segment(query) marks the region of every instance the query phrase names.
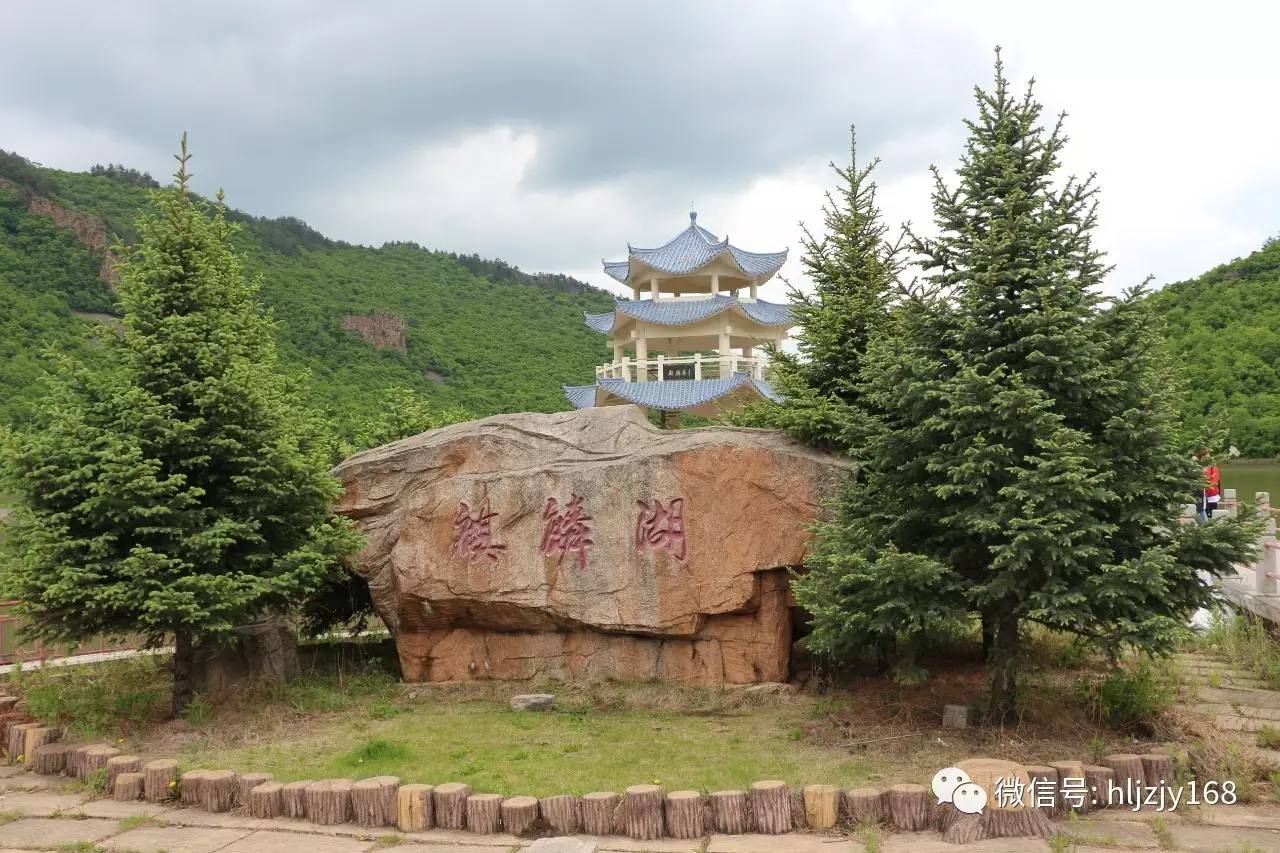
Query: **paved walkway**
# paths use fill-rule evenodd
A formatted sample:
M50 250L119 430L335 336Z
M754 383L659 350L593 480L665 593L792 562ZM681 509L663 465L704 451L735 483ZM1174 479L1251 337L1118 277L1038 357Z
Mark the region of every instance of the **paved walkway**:
M91 800L86 793L71 791L63 777L41 777L6 766L0 769L0 820L0 853L21 850L60 851L132 851L136 853L390 853L515 853L532 843L510 836L481 836L441 830L407 834L350 826L325 826L287 819L265 820L143 803ZM1155 849L1189 851L1280 851L1280 806L1235 806L1200 809L1180 816L1110 810L1079 821L1058 823L1063 832L1074 837L1076 853L1121 849ZM715 836L695 841L666 840L642 842L616 837L597 839L600 851L671 853L860 853L868 849L864 839L834 835L791 834L784 836ZM1046 841L1008 838L963 848L942 843L937 833L884 833L879 842L880 853L943 853L969 849L979 853L1046 853L1052 849Z

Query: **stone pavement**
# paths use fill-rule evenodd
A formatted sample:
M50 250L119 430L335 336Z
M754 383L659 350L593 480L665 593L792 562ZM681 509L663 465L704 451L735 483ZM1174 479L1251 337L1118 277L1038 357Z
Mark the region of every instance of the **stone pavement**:
M137 853L412 853L517 853L532 843L512 836L483 836L444 830L408 834L349 825L325 826L287 818L266 820L144 803L94 799L69 787L64 778L38 776L10 767L0 768L0 829L0 853L16 851L113 851ZM1162 815L1115 810L1056 825L1075 840L1074 853L1121 849L1153 849L1234 853L1280 851L1280 806L1203 807L1191 813ZM782 836L715 836L694 841L663 840L643 842L617 837L595 838L600 853L857 853L868 850L867 838L796 833ZM945 853L968 849L978 853L1049 853L1049 843L1030 839L1001 839L966 848L942 843L937 833L884 833L879 838L880 853Z

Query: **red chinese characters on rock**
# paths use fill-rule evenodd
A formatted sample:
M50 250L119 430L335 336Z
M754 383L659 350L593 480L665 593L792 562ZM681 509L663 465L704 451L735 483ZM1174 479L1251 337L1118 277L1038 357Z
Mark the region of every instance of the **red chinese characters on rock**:
M464 501L460 502L454 519L452 545L452 553L456 556L464 558L469 562L482 557L495 564L507 545L493 543L491 524L497 513L491 511L489 500L487 496L473 517L469 503Z
M590 550L595 544L592 538L592 517L585 514L581 497L575 494L562 512L555 497L548 497L544 509L545 525L541 548L543 555L556 558L557 566L561 565L567 554L574 554L579 569L585 569L588 563Z
M637 519L635 538L635 545L637 552L644 553L649 550L664 551L679 560L684 560L686 556L686 542L684 516L684 498L673 498L665 506L661 500L655 499L651 502L637 501L640 509Z

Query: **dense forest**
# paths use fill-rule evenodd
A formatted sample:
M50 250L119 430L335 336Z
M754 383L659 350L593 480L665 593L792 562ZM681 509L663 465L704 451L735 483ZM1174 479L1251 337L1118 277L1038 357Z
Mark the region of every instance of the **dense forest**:
M528 274L502 261L428 250L412 243L390 243L376 249L330 240L297 218L264 219L233 210L229 217L243 226L238 240L252 270L262 276L262 297L274 313L282 360L290 370L308 374L315 407L341 423L355 424L384 405L389 394L409 389L440 409L461 408L478 415L515 410L553 411L566 408L560 385L591 381L595 365L608 359L604 339L584 326L581 312L608 310L610 295L564 275ZM0 423L18 423L39 376L46 348L92 353L82 334L90 322L111 323L116 299L101 276L102 252L87 245L65 221L61 226L41 211L44 200L72 214L83 214L112 241L134 242L134 224L156 182L148 174L110 163L83 174L42 168L14 154L0 152ZM393 315L401 320L405 346L375 349L355 332L342 330L344 316Z
M1257 252L1217 267L1192 280L1171 284L1151 296L1165 320L1169 342L1183 369L1186 385L1183 411L1189 436L1209 431L1221 433L1248 458L1280 456L1280 238L1272 238Z

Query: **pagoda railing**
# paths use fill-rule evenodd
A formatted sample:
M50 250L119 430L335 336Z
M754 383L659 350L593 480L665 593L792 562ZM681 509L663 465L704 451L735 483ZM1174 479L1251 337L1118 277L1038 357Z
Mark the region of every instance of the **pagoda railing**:
M596 370L597 379L616 378L628 381L668 381L728 378L736 373L744 372L757 379L763 379L767 360L760 356L747 357L731 354L698 354L687 356L668 357L661 355L641 360L624 356L621 360L598 366Z

